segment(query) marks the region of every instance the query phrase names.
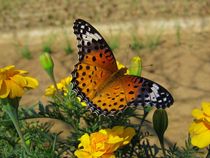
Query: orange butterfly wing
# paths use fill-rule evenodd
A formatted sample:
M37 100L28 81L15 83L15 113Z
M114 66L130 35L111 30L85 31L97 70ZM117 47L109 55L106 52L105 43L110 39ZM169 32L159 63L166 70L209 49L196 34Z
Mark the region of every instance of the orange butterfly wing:
M108 85L96 96L92 99L91 104L92 110L99 114L114 114L119 112L130 106L134 107L147 105L150 106L155 106L158 108L163 108L168 107L173 103L173 99L169 92L161 86L158 84L152 81L142 77L133 76L129 75L125 75L118 78Z
M118 71L116 61L112 52L108 45L103 38L91 25L86 22L82 20L79 19L75 21L74 26L74 33L76 34L78 42L79 54L79 62L75 65L75 69L72 73L73 78L72 81L73 85L73 89L77 94L79 96L87 102L92 99L93 99L96 94L98 88L102 86L105 82L105 81L109 79L114 72Z

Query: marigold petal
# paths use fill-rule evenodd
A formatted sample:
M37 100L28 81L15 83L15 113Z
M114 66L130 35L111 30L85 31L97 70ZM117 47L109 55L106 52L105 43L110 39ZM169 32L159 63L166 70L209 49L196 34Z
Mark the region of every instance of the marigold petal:
M109 136L109 138L107 142L110 144L115 144L123 141L123 138L121 138L118 136Z
M192 145L196 146L200 148L202 148L207 147L210 143L210 130L206 130L206 131L199 134L200 135L195 135L191 137L191 141Z
M210 102L202 102L202 108L205 114L210 117Z
M7 87L10 91L9 96L10 98L21 97L24 93L24 92L23 88L19 86L19 85L14 82L10 80L6 80L6 85Z
M136 133L134 128L128 127L127 127L124 132L123 136L125 139L123 143L123 145L124 145L128 144Z
M27 74L28 72L29 71L21 70L16 70L15 69L16 73L23 75L23 74Z
M61 82L63 85L67 85L70 84L70 83L72 79L72 77L70 76L67 77L61 80Z
M7 71L15 68L15 66L14 65L10 65L8 66L7 66L3 68L2 67L2 71Z
M105 151L99 151L95 152L93 152L90 154L94 157L92 158L99 158L104 155Z
M3 81L4 80L0 79L0 90L3 82Z
M79 158L92 158L91 154L90 153L85 151L81 149L82 150L76 150L74 153L74 155L78 157Z
M9 95L10 89L8 88L7 87L5 82L2 82L0 89L0 98L5 98Z
M34 88L38 87L39 83L38 82L35 78L29 77L23 77L26 79L27 83L26 87L27 86L29 88Z
M83 145L83 148L89 151L90 151L90 136L86 133L82 136L81 137L79 140L82 142L79 144L79 147L82 147Z
M56 90L54 86L52 85L50 86L46 89L45 90L45 95L48 96L53 96L55 94Z
M194 109L192 112L192 116L199 120L200 118L201 120L204 116L202 111L198 109Z
M195 121L192 123L191 124L189 128L189 131L191 135L197 135L206 131L207 129L208 131L208 129L204 122L202 121Z
M25 77L24 77L20 75L13 75L15 76L11 77L11 80L14 81L14 82L22 87L26 86L27 83Z

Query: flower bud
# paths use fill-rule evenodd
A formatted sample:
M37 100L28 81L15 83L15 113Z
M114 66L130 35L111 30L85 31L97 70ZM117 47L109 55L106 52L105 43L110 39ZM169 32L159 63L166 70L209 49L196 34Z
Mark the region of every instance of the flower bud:
M39 58L41 64L44 70L51 76L53 75L53 71L54 65L53 61L50 55L51 54L44 52L46 53L42 53Z
M129 73L130 75L141 76L142 68L142 63L141 58L137 56L138 57L134 57L131 59L131 63L129 69Z
M167 112L163 109L158 109L154 112L153 117L153 127L155 131L156 132L159 139L160 143L163 143L163 137L166 130L168 126L168 119Z

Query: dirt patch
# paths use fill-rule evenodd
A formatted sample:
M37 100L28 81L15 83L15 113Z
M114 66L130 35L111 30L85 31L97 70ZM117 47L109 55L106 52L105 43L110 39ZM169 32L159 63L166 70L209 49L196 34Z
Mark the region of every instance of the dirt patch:
M0 31L9 31L14 30L36 28L40 28L52 26L58 26L71 25L73 20L77 18L82 18L94 22L103 22L101 23L112 22L133 21L140 19L152 19L163 18L167 19L181 17L204 17L210 15L210 2L207 0L198 1L196 0L178 0L174 1L162 0L155 1L149 0L131 0L133 1L125 0L117 0L113 1L101 0L102 1L92 0L88 1L80 0L75 1L71 0L29 0L31 1L23 0L0 0Z

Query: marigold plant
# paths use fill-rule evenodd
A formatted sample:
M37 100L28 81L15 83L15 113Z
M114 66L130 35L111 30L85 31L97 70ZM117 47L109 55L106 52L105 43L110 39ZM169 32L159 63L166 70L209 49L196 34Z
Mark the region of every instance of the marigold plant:
M72 78L73 77L69 76L63 79L58 83L57 82L57 86L58 90L64 94L64 96L66 96L68 92L68 87L72 79ZM54 96L56 93L56 89L54 85L50 85L45 91L45 95L48 96Z
M191 141L192 145L196 146L200 148L202 148L207 147L210 143L210 102L203 102L202 105L202 109L194 109L192 112L193 118L194 116L194 120L193 122L190 126L189 130L191 138Z
M133 128L129 127L126 128L122 126L116 126L111 129L102 129L97 132L91 133L89 136L86 132L79 140L82 142L78 145L79 149L75 151L75 155L79 158L114 158L114 152L120 147L129 143L135 134L135 130Z
M0 98L8 98L6 97L12 98L19 97L23 96L25 89L32 89L37 87L38 85L38 81L35 79L31 77L25 76L27 73L27 71L21 70L17 70L14 65L10 65L12 66L7 66L5 67L0 69Z

